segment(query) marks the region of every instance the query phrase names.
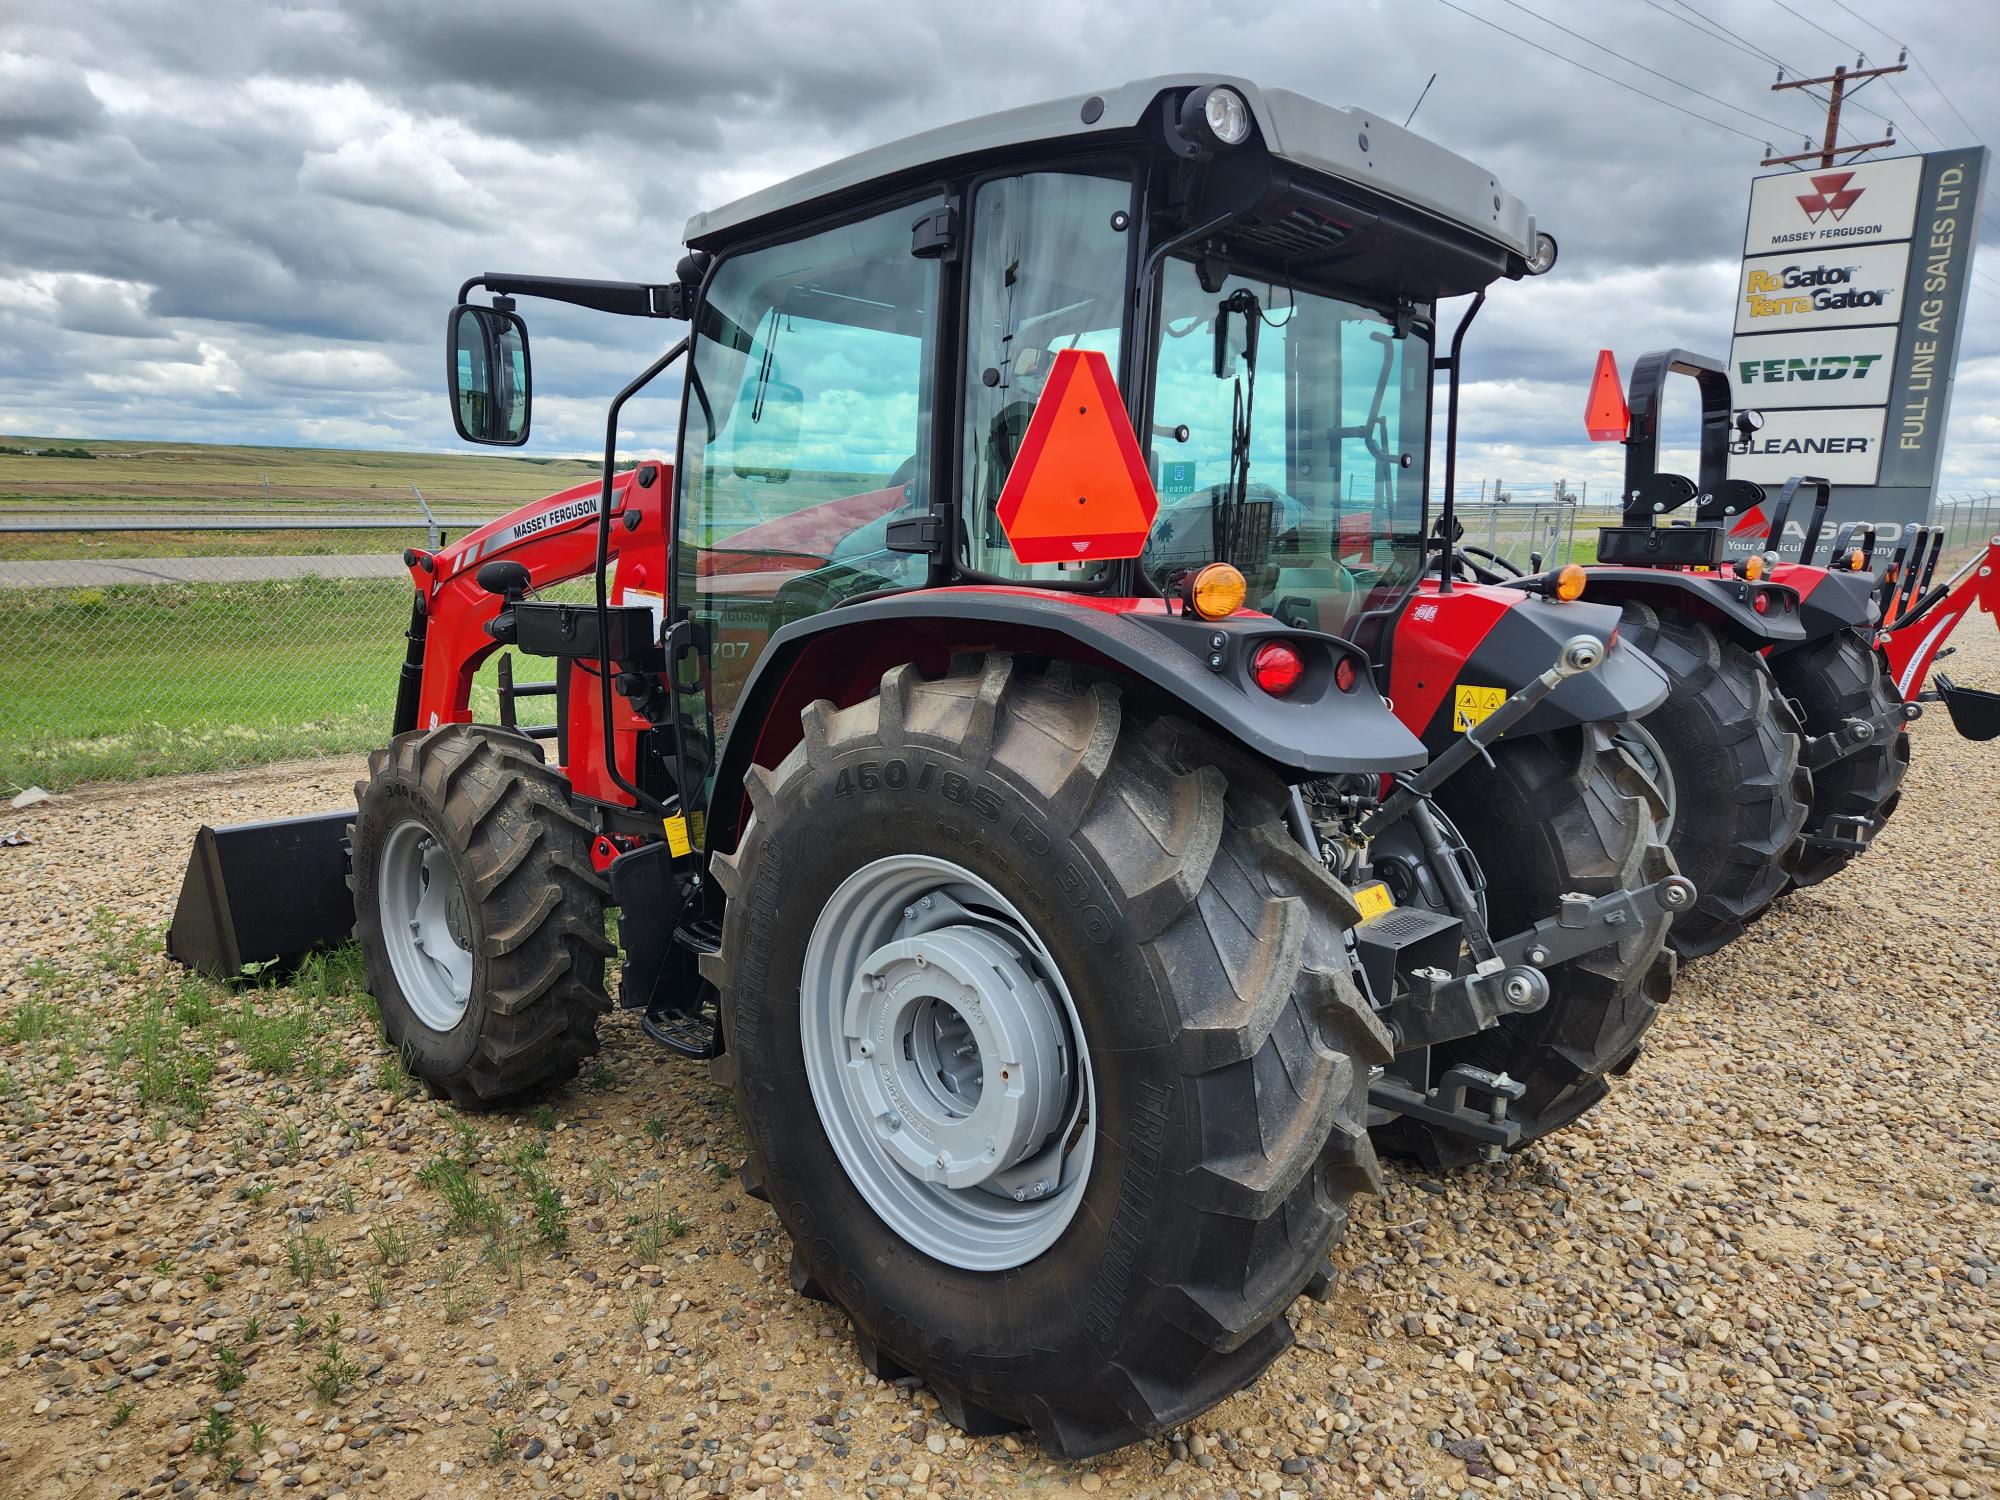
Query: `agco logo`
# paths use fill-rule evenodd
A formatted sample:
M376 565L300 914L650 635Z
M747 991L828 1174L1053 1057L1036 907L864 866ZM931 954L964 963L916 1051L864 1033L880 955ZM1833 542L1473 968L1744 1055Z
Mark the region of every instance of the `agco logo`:
M1811 179L1814 193L1798 195L1796 199L1811 223L1818 223L1822 216L1830 215L1835 222L1842 220L1866 190L1847 186L1856 173L1849 172L1814 175Z
M1851 283L1859 267L1817 265L1810 266L1790 265L1774 270L1753 269L1749 272L1744 295L1751 318L1798 316L1818 311L1883 307L1891 290L1853 288Z

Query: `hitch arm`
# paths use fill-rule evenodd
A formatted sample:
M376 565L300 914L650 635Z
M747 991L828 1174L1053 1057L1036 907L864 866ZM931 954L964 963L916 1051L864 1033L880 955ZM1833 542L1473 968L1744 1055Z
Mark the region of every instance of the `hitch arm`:
M1526 1086L1506 1075L1463 1064L1451 1068L1434 1088L1422 1092L1395 1076L1386 1074L1369 1085L1370 1105L1423 1121L1439 1129L1482 1142L1488 1160L1498 1160L1501 1153L1520 1143L1521 1123L1508 1117L1509 1106L1524 1095ZM1483 1112L1466 1103L1470 1091L1485 1095L1489 1103Z
M1594 898L1580 894L1565 895L1556 914L1493 945L1493 956L1477 964L1471 973L1451 979L1438 970L1417 970L1403 976L1406 990L1382 1014L1399 1052L1454 1040L1488 1029L1507 1016L1538 1011L1551 997L1545 969L1607 945L1659 912L1670 916L1691 907L1698 893L1693 882L1677 873L1640 888L1614 891Z
M1378 835L1449 778L1527 714L1566 679L1597 668L1606 654L1606 645L1593 636L1578 634L1564 643L1555 664L1518 690L1483 720L1467 729L1460 739L1407 779L1369 815L1361 830L1367 837Z

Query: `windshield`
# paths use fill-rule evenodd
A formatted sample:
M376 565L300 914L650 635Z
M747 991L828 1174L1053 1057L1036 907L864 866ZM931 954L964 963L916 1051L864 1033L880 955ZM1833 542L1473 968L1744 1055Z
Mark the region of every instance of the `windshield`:
M1414 582L1420 565L1430 368L1428 331L1420 326L1399 340L1390 321L1374 308L1233 274L1209 291L1191 261L1172 260L1163 269L1150 446L1161 506L1143 559L1155 579L1166 585L1186 570L1216 559L1231 562L1246 575L1249 605L1299 626L1349 636L1361 615L1393 605Z

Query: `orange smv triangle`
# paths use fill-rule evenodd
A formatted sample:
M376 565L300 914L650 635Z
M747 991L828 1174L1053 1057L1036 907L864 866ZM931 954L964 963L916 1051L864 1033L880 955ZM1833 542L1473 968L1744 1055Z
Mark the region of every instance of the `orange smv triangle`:
M1586 428L1591 441L1622 441L1628 436L1630 416L1612 350L1604 349L1599 352L1585 415Z
M1132 558L1140 555L1158 509L1158 498L1104 353L1070 348L1058 353L999 498L995 513L1019 562L1026 564Z

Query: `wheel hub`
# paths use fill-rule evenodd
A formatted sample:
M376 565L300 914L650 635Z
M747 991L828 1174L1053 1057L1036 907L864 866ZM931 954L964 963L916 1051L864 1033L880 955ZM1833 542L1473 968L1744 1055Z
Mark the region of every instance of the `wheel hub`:
M807 1076L821 1127L852 1184L877 1216L902 1239L936 1260L966 1269L994 1272L1022 1265L1052 1246L1078 1212L1094 1158L1096 1105L1089 1055L1073 998L1033 924L987 881L948 859L907 853L877 860L849 874L826 901L808 943L801 973L799 1019Z
M470 998L473 965L466 901L448 853L423 824L409 820L396 826L385 840L380 858L379 905L384 944L402 994L419 1021L436 1032L452 1031L464 1017Z
M1030 970L1017 946L990 929L967 924L928 930L884 944L865 957L851 990L843 1023L851 1071L884 1148L905 1170L922 1180L957 1189L981 1186L1030 1155L1059 1126L1069 1081L1057 1000Z

